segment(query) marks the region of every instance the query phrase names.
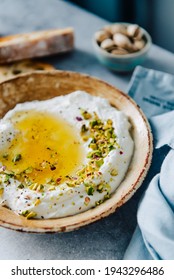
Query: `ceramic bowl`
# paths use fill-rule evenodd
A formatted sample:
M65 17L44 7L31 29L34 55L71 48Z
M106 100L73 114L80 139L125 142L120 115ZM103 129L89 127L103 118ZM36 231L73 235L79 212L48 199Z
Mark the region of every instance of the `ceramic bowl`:
M0 119L6 112L14 107L18 103L35 100L46 100L61 95L65 95L77 90L83 90L92 95L99 96L107 99L113 107L124 112L127 116L132 125L131 133L135 146L133 156L128 170L123 181L117 189L108 200L92 209L86 211L82 213L62 218L46 219L39 220L35 219L28 220L24 217L16 214L9 209L1 205L0 208L0 226L12 229L28 232L37 232L41 233L54 232L62 232L74 230L103 218L114 212L128 200L141 185L148 171L151 162L152 152L152 136L149 124L146 118L141 110L131 98L114 87L103 81L93 77L79 73L64 71L53 70L48 72L36 72L20 75L13 79L0 83Z
M113 54L101 48L98 43L95 37L95 33L92 40L93 45L96 56L100 63L112 70L119 72L129 72L133 70L137 65L141 65L145 60L150 49L152 44L152 40L151 37L148 32L144 29L140 27L143 35L143 39L145 40L145 45L141 50L134 52L126 54ZM128 25L128 23L120 23L123 25Z

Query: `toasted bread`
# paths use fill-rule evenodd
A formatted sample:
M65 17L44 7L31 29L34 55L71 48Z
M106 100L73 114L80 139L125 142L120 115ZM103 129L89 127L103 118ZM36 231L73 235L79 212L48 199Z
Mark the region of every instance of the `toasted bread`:
M66 28L64 29L56 29L40 31L23 34L20 34L3 37L0 38L0 62L1 64L20 60L30 58L37 57L46 56L58 53L60 53L72 50L74 43L74 33L72 28Z
M16 62L8 64L2 65L0 65L0 82L10 79L20 74L36 71L51 70L56 69L51 65L46 63L31 61L33 60L23 60L25 61Z

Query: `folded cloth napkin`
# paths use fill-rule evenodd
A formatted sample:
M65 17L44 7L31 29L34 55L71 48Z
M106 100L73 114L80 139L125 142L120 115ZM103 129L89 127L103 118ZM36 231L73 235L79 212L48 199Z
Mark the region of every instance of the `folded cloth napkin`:
M138 259L144 260L161 259L174 260L174 177L174 96L174 76L168 74L138 66L135 70L129 86L128 93L139 105L149 119L151 125L154 138L154 145L156 149L159 149L166 145L170 146L170 150L163 161L160 172L154 176L139 203L137 214L137 226L130 243L125 253L124 258L133 260ZM152 170L155 165L158 160L153 153Z

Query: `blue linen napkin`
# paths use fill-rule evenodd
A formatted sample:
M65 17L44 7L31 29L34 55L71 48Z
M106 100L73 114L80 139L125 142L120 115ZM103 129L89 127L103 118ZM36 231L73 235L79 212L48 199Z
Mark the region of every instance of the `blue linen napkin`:
M134 72L129 86L128 93L138 104L142 109L148 118L151 125L154 138L154 145L155 149L160 149L167 145L170 147L169 151L163 162L159 173L155 175L149 184L139 204L137 214L137 226L130 243L124 255L124 259L137 260L148 260L157 259L174 260L174 184L174 128L174 76L169 74L138 66ZM151 170L155 169L155 166L159 159L160 152L158 158L154 152Z

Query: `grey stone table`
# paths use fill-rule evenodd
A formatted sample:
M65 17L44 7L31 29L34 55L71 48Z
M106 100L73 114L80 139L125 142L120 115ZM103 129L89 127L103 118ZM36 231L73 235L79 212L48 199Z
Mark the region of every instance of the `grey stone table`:
M124 253L136 225L136 212L139 199L150 178L147 178L144 184L130 200L116 212L108 217L73 232L57 234L30 234L17 232L2 228L0 228L0 259L66 259L122 259ZM51 63L58 69L77 71L85 73L101 78L122 90L125 92L131 75L119 75L108 70L98 63L94 55L91 40L93 33L107 22L65 1L55 0L0 0L0 35L20 33L34 30L73 26L75 30L75 50L68 54L54 56L50 58L44 58L40 60ZM174 55L158 47L153 45L148 58L145 64L146 67L160 70L174 74ZM158 165L155 170L158 171Z

